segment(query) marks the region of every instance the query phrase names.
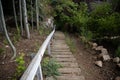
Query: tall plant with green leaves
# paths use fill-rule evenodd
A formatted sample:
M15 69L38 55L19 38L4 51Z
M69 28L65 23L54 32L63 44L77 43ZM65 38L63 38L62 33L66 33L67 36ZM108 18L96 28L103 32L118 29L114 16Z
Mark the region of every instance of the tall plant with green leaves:
M42 64L42 68L43 74L46 78L47 77L53 76L54 78L59 75L61 74L58 72L58 68L62 67L59 65L61 64L59 64L54 60L47 57L43 59Z

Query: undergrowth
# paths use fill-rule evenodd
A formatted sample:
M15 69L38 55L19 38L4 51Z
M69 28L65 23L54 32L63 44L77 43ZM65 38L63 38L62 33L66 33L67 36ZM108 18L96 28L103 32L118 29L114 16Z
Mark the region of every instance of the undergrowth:
M15 79L21 77L21 76L25 70L25 64L24 57L24 53L21 53L16 59L17 66L15 76L14 74L14 79L12 80L17 80Z
M54 60L51 58L47 57L45 58L44 58L41 64L42 66L43 75L44 77L48 77L53 76L55 79L57 75L58 77L60 74L58 71L58 69L62 66L59 64Z
M65 40L69 47L72 53L76 53L76 49L74 40L71 38L70 37L67 33L65 33L66 37Z

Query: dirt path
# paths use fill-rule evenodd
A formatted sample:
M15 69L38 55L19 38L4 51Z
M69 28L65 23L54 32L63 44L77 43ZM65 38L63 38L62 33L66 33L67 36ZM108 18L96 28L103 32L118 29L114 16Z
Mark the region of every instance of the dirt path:
M59 69L59 72L62 74L59 76L57 76L57 80L85 80L85 78L86 77L82 76L81 69L79 67L75 57L74 57L65 41L65 37L63 33L61 32L56 32L54 38L55 38L52 45L52 53L53 59L54 57L56 61L62 65L62 68Z
M112 61L106 62L103 63L103 67L101 68L97 66L94 64L97 59L97 55L98 55L96 52L91 49L85 48L85 46L80 40L80 39L74 37L74 42L76 43L77 53L74 54L74 55L77 60L79 64L79 66L81 69L83 75L85 76L86 80L114 80L115 78L119 73L119 72L116 68L116 66Z

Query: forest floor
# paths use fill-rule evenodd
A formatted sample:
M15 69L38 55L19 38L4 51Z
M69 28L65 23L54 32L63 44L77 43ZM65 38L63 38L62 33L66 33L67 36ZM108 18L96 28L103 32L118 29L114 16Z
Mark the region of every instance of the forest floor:
M15 38L11 37L12 41L14 41L15 43L14 43L17 50L17 56L21 56L19 55L24 54L25 66L27 67L29 64L31 60L31 54L35 53L33 54L37 53L37 52L40 47L42 43L45 39L47 35L48 34L41 33L41 36L39 32L34 30L35 31L31 31L31 38L29 39L24 38L20 38L20 40L16 42L14 40L14 39ZM17 80L19 80L19 77L14 75L16 74L16 72L17 64L15 60L14 61L12 60L13 61L10 60L13 54L11 49L9 45L10 44L6 44L7 41L6 41L4 36L2 36L4 35L0 36L0 48L4 49L4 52L0 54L0 80L14 80L12 79ZM10 33L12 36L14 36L14 34Z
M120 72L116 67L116 66L112 61L106 62L103 63L103 67L101 68L97 66L94 64L97 59L96 58L97 54L98 55L95 51L90 48L86 48L85 46L78 37L72 37L70 38L74 39L75 45L77 49L76 48L76 53L73 54L77 60L78 63L80 68L81 68L82 73L85 77L85 80L114 80L116 76L118 76L120 73ZM28 65L31 60L30 54L31 55L33 53L37 53L38 50L40 46L45 39L47 35L48 34L43 35L42 33L41 36L38 32L34 31L32 31L31 34L31 39L20 38L20 40L19 41L15 43L15 47L17 48L17 52L18 54L16 55L20 55L20 53L24 53L25 54L24 59L26 63L25 66L29 66ZM0 80L12 80L16 72L17 63L14 61L10 61L11 55L12 57L12 52L10 47L7 43L7 46L4 41L5 38L4 38L0 36L0 48L5 48L4 53L0 54Z
M85 44L83 44L81 40L79 38L75 37L73 37L75 44L77 49L75 50L77 50L75 54L74 55L76 58L79 64L79 66L81 69L83 75L85 76L86 80L115 80L116 77L119 76L120 72L117 68L116 65L111 61L113 60L106 62L103 63L103 67L101 68L95 65L95 61L97 61L97 57L98 53L90 48L86 48ZM113 57L112 55L111 57Z

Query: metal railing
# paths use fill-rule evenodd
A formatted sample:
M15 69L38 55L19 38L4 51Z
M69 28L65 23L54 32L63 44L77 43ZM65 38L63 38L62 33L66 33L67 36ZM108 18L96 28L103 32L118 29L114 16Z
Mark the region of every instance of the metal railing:
M50 50L50 42L53 37L54 31L55 33L55 27L54 29L49 35L43 43L38 52L32 60L30 64L20 79L21 80L33 80L37 74L37 80L43 80L43 78L41 66L41 61L44 54L48 46L48 53L49 55L51 51Z

